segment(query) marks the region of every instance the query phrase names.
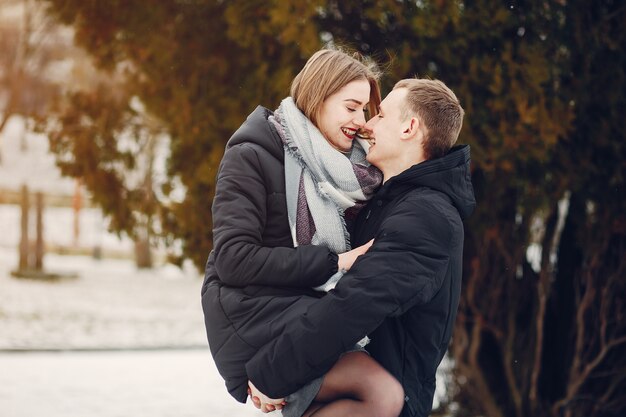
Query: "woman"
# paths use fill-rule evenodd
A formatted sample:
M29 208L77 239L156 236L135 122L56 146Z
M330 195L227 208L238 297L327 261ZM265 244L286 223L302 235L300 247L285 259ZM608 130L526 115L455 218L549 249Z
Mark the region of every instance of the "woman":
M355 142L356 133L365 123L365 113L374 114L380 101L377 75L372 67L340 51L322 50L313 55L293 81L290 96L283 101L275 113L261 107L257 108L229 141L218 174L215 198L213 204L214 248L208 259L202 293L202 301L211 352L229 391L239 402L245 402L248 390L245 364L262 345L281 332L284 324L297 315L303 314L308 304L320 296L319 290L329 290L367 247L361 247L350 251L348 225L382 180L380 173L365 161L365 150ZM283 416L330 415L397 416L402 408L403 396L401 385L367 354L358 351L346 353L324 377L314 381L288 397ZM275 401L275 409L282 409L283 401Z

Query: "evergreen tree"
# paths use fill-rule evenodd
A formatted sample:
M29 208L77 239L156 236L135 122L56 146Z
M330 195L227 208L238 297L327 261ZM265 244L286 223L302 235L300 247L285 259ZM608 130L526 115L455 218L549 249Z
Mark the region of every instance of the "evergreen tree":
M160 228L169 241L180 238L183 247L182 256L190 258L202 269L211 246L211 206L216 174L226 141L258 103L273 109L288 92L291 80L308 56L319 47L319 37L313 23L302 20L290 25L283 19L292 10L285 3L269 8L261 1L173 1L148 2L142 1L104 2L73 0L49 0L50 12L76 30L76 42L90 52L100 67L123 77L123 81L97 89L95 93L80 93L62 108L75 116L50 127L57 149L68 149L73 158L64 158L63 168L67 174L92 177L93 182L86 182L95 199L112 219L114 229L134 234L133 207L121 208L128 193L119 177L115 181L110 178L111 160L77 168L85 158L83 152L92 153L96 161L106 161L112 157L132 164L132 155L115 152L116 134L112 136L110 146L105 150L95 139L88 147L73 146L78 137L92 134L81 124L82 100L93 101L94 107L110 108L112 93L126 97L116 105L128 107L128 100L138 96L148 112L160 120L170 137L170 155L168 161L168 183L155 193L164 195L155 209L160 213ZM167 198L176 185L184 187L184 199ZM107 188L97 186L106 181ZM303 8L294 1L294 7Z

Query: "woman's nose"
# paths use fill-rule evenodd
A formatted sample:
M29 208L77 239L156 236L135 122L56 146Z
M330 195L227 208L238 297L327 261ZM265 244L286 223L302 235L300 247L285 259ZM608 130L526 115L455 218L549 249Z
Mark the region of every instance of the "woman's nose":
M353 121L353 123L359 127L363 127L364 126L366 122L364 113L363 112L359 112L359 113L355 118Z

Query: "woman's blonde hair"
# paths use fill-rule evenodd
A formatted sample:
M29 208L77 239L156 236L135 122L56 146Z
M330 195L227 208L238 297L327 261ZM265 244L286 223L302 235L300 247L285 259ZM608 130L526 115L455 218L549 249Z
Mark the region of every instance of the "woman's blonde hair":
M297 74L292 83L290 94L298 108L317 126L323 102L330 96L351 82L357 80L367 80L370 85L370 99L368 107L369 117L377 114L381 100L380 89L378 83L380 73L377 66L372 60L368 59L357 53L350 55L339 49L323 49L311 56L301 71Z

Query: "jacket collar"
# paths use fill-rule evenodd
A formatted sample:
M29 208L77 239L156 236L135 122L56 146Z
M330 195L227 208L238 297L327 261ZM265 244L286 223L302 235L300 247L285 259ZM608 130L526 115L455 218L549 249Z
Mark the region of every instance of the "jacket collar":
M281 139L272 124L268 122L268 118L273 112L261 106L257 106L255 110L248 116L246 120L232 136L229 140L226 146L227 149L233 146L243 143L254 143L266 150L275 157L281 161L284 157L284 151Z
M379 190L376 197L383 200L390 200L415 188L426 187L446 194L454 204L462 218L469 217L475 206L475 202L470 169L470 145L459 145L454 147L443 157L425 161L415 165L388 180Z

